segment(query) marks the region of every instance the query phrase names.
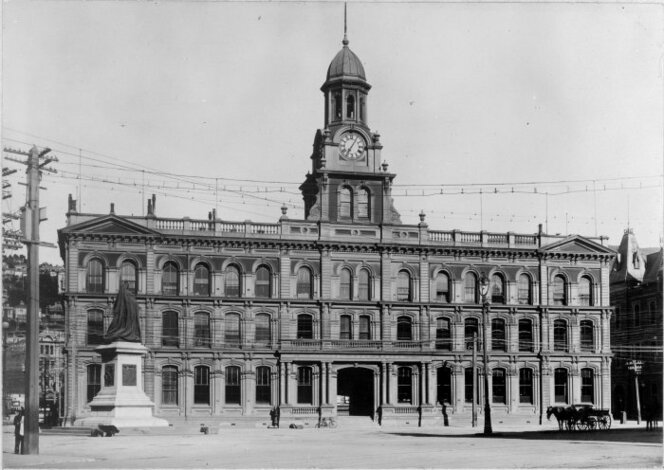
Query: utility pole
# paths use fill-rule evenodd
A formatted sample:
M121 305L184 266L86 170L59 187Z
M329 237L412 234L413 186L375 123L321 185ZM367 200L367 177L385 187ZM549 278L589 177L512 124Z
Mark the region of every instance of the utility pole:
M28 246L28 308L26 326L26 370L24 444L23 454L39 454L39 281L39 245L53 245L39 242L39 222L46 219L41 217L41 210L39 206L39 184L42 171L56 172L50 168L42 168L47 164L58 159L54 157L44 157L51 150L47 148L40 152L34 145L29 152L5 148L5 152L28 156L28 160L24 161L7 157L7 159L27 165L27 185L26 204L23 210L22 226L24 239L21 241Z
M634 372L635 389L635 393L637 414L637 424L641 424L641 412L640 397L639 380L639 376L642 370L643 362L639 360L632 360L627 363L628 369Z
M476 367L477 361L477 333L474 333L473 336L472 359L472 391L473 389L472 398L472 427L477 427L477 398L478 394L477 387L477 371Z

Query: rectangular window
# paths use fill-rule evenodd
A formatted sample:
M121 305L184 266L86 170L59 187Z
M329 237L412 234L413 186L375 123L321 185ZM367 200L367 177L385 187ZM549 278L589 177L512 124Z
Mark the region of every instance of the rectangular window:
M554 376L554 395L556 403L567 403L568 399L567 388L567 370L561 368L555 369Z
M176 367L168 366L162 369L162 404L167 405L178 405L178 372Z
M256 371L256 403L261 404L271 404L271 393L270 370L268 367L258 367Z
M344 315L340 317L340 339L344 340L348 340L352 339L351 320L350 316Z
M87 367L87 402L92 401L101 388L101 364L94 364Z
M170 346L179 347L179 335L178 316L177 312L164 312L162 316L162 346Z
M371 340L370 325L370 316L361 316L359 326L360 331L359 332L359 340Z
M397 393L398 403L405 403L412 404L412 372L410 368L406 367L400 367L398 370L398 380L397 384L398 388Z
M299 404L312 404L313 391L312 378L312 372L311 368L307 367L299 367L298 370L297 398Z
M90 345L96 345L103 344L104 340L104 336L103 313L101 310L89 310L88 313L87 336L87 343Z
M258 314L255 318L255 339L258 344L269 344L271 340L270 325L270 317L265 314Z
M581 401L585 403L594 403L594 374L592 369L585 368L581 370Z
M446 318L440 318L436 320L436 349L441 350L451 350L451 341L450 320Z
M209 404L210 402L209 370L207 367L199 366L194 369L194 404Z
M466 368L464 371L464 378L465 382L464 386L465 396L465 403L473 403L473 368Z
M505 369L494 369L492 375L492 403L506 404L506 386Z
M239 347L241 341L240 334L240 319L239 315L235 314L227 314L225 318L225 333L224 338L226 346L235 347Z
M534 346L532 328L532 321L525 319L521 319L523 320L519 320L519 351L534 351Z
M519 370L519 402L526 404L533 404L533 378L532 369L524 368Z
M232 404L241 405L240 368L235 366L231 366L226 368L225 387L225 404Z
M298 315L297 324L297 339L313 339L313 323L312 316L303 314L304 315Z
M505 351L506 349L506 342L505 321L501 319L494 319L491 323L491 333L492 337L491 348L492 350Z
M210 347L210 335L209 316L206 314L200 313L194 315L194 346L203 347Z

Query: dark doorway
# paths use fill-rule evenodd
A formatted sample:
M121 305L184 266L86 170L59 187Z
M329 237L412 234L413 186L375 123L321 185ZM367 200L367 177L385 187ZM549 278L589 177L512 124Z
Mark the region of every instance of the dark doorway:
M338 371L337 378L337 410L339 415L362 416L373 416L374 380L374 376L373 371L363 368L346 368Z

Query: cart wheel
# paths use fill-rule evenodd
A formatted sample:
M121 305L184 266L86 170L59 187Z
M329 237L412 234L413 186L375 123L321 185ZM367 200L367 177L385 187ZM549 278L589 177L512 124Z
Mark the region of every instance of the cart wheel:
M611 416L607 414L607 415L604 416L604 429L607 430L611 428L612 420Z

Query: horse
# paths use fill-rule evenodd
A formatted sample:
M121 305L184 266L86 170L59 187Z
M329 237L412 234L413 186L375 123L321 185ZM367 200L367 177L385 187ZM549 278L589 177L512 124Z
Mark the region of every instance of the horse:
M577 411L572 407L552 406L547 407L547 419L550 420L551 414L555 416L558 422L559 430L562 431L565 425L567 430L573 430L577 417Z

